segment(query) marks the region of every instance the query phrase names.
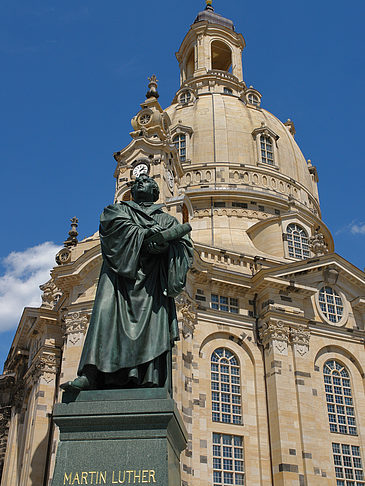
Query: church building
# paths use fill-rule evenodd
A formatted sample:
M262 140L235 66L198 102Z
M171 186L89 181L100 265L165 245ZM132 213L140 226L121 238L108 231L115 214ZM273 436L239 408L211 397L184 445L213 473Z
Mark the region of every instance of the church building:
M263 95L243 80L242 53L245 47L244 37L236 32L233 22L215 12L210 0L204 10L197 14L176 55L180 71L180 84L170 106L162 109L158 100L158 82L155 75L150 77L148 91L132 121L131 143L115 153L115 202L130 200L130 182L140 174L149 174L160 185L160 203L182 223L191 223L195 256L184 293L176 299L180 338L173 351L173 393L188 433L188 447L181 455L181 486L364 486L365 436L365 273L334 252L334 239L321 217L317 169L305 159L295 140L295 126L291 120L283 122L266 110ZM77 219L73 219L70 236L57 256L50 280L42 286L42 306L24 309L0 381L0 486L47 486L51 485L59 432L52 419L53 406L63 397L59 384L75 378L92 309L102 260L98 232L78 242Z

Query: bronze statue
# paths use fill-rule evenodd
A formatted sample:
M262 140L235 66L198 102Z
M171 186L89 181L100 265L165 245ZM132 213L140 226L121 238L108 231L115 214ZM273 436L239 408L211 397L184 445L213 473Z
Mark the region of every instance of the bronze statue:
M89 389L145 387L157 386L171 388L171 350L178 337L178 328L174 298L184 289L187 272L192 263L193 247L189 235L191 228L189 224L179 224L175 218L162 211L162 204L155 204L159 196L158 184L145 174L135 179L131 191L133 200L111 205L104 209L100 221L100 237L103 262L93 310L76 379L60 386L64 389L77 391Z

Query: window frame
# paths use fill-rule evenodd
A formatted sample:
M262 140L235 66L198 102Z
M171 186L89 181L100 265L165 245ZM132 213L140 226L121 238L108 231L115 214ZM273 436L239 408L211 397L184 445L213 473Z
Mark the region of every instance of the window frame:
M231 314L240 315L240 308L239 301L238 297L227 296L216 293L210 292L210 307L211 309ZM224 308L227 307L227 309Z
M311 252L309 246L310 233L307 231L308 230L296 221L287 221L285 229L285 237L287 249L287 257L296 260L294 261L305 260L311 257ZM303 233L304 231L305 236L300 236L300 248L302 256L300 257L295 256L295 249L296 249L294 237L293 238L292 245L289 245L288 232L288 228L291 226L296 226L295 231L298 231L298 227ZM304 251L308 251L308 256L304 256ZM309 249L303 248L304 243ZM293 255L291 255L291 246L293 249ZM303 243L303 238L304 238L308 241ZM290 233L291 236L294 233Z
M324 390L330 433L345 435L351 437L358 437L358 423L352 383L350 372L348 368L340 361L336 358L330 358L325 360L322 367L322 374L324 386ZM350 422L354 419L354 423ZM350 411L352 408L352 414Z
M238 486L245 486L246 482L245 461L245 443L244 436L235 434L230 434L218 432L212 432L212 447L211 451L212 463L212 482L213 486L229 486L233 485ZM232 475L232 482L228 481L225 481L225 476ZM214 479L220 475L221 479L220 481ZM226 460L226 469L225 465L224 460Z
M364 465L361 454L361 447L356 444L344 444L343 441L332 441L331 444L335 478L337 486L359 485L365 485ZM360 461L361 467L355 466L354 458ZM359 449L358 454L354 454L354 450L355 448Z
M172 137L172 142L174 145L176 149L181 163L185 163L187 159L187 136L184 132L179 132ZM182 141L182 137L184 137L184 139L182 143ZM179 139L176 143L175 139ZM184 151L184 155L182 155L182 151ZM181 144L184 143L184 146Z
M194 100L194 95L192 91L188 89L184 89L179 93L178 97L178 101L180 105L185 106L193 102ZM186 97L185 100L181 99L185 96Z
M180 137L181 135L185 136L185 152L186 152L184 161L181 160L179 151L177 151L178 156L179 160L182 164L190 163L191 140L193 133L193 128L183 125L179 123L170 129L171 139L174 146L176 148L174 140L176 137Z
M280 137L272 130L267 126L264 123L261 127L257 128L252 131L252 135L256 143L257 161L257 166L270 170L279 170L279 152L277 143ZM265 136L272 140L273 165L262 161L261 141L261 136Z
M236 354L226 346L222 345L214 349L210 355L210 377L211 399L211 418L212 422L217 423L242 426L243 421L241 372L241 364Z
M260 158L261 164L264 164L270 166L275 166L274 140L269 135L265 134L261 134L259 138L260 146ZM268 154L271 154L271 160ZM268 148L269 143L270 147ZM263 149L263 145L264 143L264 147Z
M322 281L317 287L317 291L315 295L315 299L317 310L319 315L326 324L337 327L343 327L347 324L349 312L348 306L348 302L343 292L339 289L337 285L332 284ZM320 292L323 287L330 287L338 294L342 301L343 305L343 314L341 319L337 323L333 322L328 318L326 316L323 311L321 307L320 296Z

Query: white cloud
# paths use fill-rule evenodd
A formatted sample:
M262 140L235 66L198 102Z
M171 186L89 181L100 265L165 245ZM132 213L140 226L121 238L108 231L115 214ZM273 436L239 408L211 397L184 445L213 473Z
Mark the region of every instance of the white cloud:
M6 331L17 326L23 310L24 306L39 306L41 302L41 292L38 286L49 280L50 276L50 270L55 264L54 258L60 247L51 242L46 242L21 252L13 252L0 261L5 270L0 277L0 332Z
M353 223L355 224L351 224L350 229L351 233L354 234L365 234L365 223Z

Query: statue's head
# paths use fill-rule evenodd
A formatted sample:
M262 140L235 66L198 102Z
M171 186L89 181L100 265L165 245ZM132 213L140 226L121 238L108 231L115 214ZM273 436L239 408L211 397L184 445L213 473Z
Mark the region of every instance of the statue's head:
M159 196L159 188L155 180L147 175L143 174L135 179L133 183L131 188L131 192L133 200L137 203L142 202L154 202L158 200Z

